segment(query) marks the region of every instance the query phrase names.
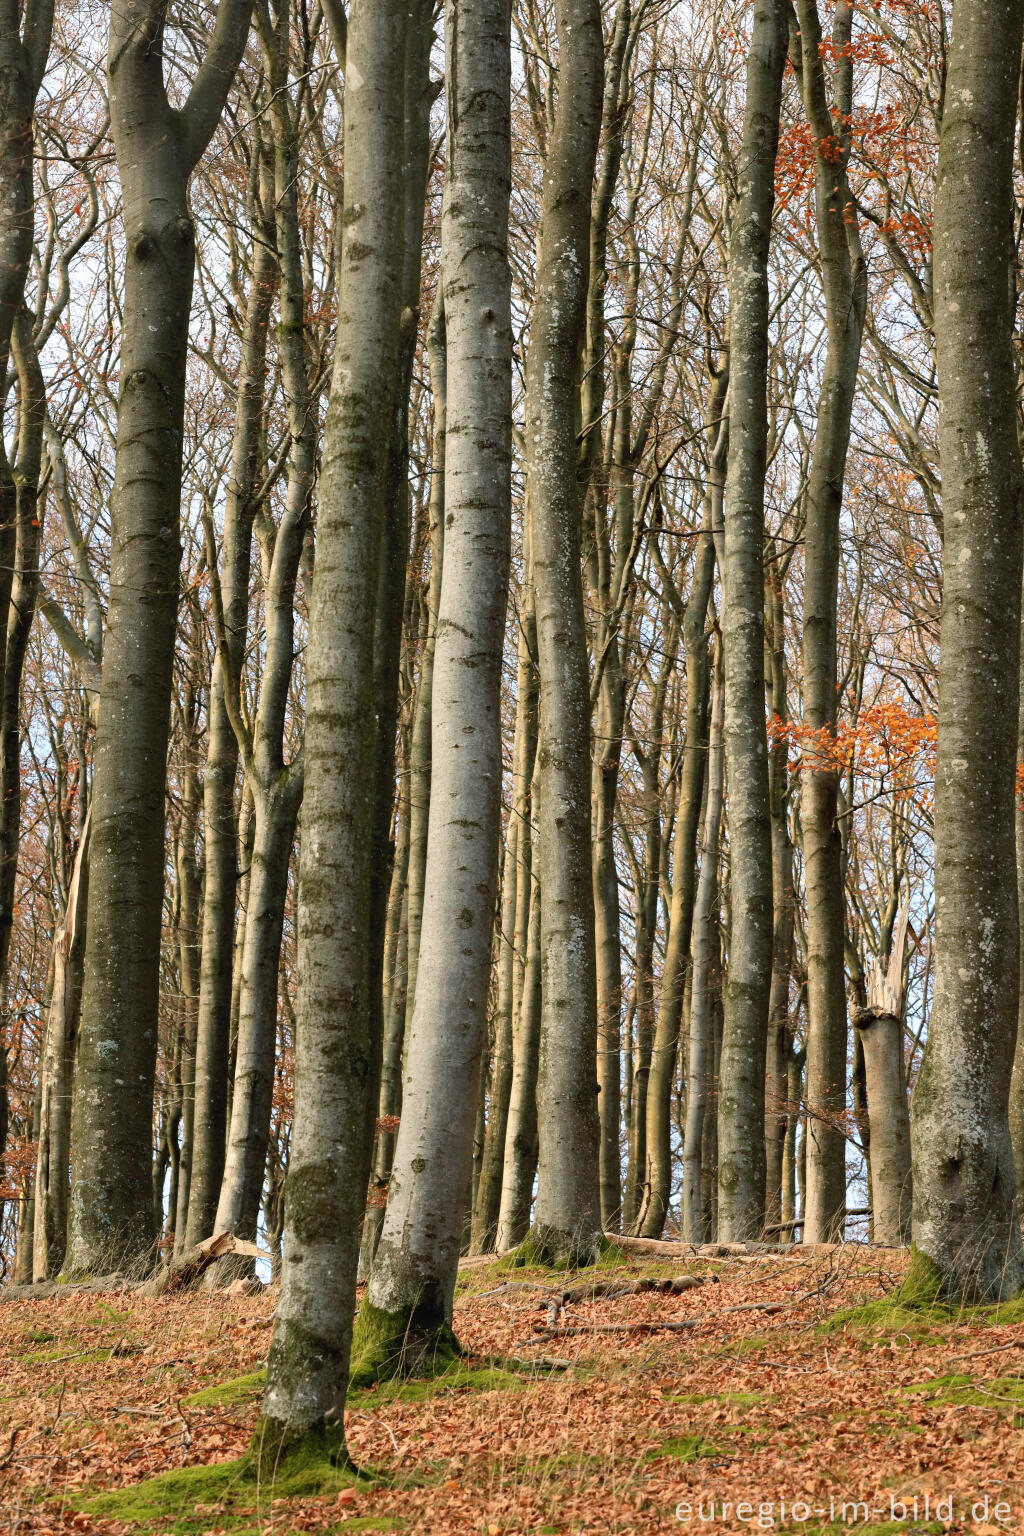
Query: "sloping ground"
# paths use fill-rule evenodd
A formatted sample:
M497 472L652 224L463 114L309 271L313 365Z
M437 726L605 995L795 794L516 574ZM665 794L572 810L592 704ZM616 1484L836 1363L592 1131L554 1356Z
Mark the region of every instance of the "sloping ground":
M456 1303L456 1328L468 1355L458 1371L432 1382L382 1386L351 1397L346 1430L360 1476L315 1465L272 1487L247 1481L237 1464L257 1414L275 1295L241 1298L201 1293L155 1301L129 1292L6 1301L0 1311L0 1529L25 1536L47 1533L254 1533L396 1531L444 1536L775 1529L788 1532L1024 1531L1024 1308L906 1311L884 1299L900 1280L901 1257L849 1246L836 1252L609 1265L569 1279L489 1265L465 1270ZM666 1278L686 1272L704 1281L692 1289L614 1294L640 1277ZM586 1281L605 1293L556 1305L550 1291Z

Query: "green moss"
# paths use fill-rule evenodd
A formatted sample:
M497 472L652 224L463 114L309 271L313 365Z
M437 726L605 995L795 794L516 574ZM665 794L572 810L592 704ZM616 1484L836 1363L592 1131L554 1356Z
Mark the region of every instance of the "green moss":
M907 1307L932 1307L943 1298L943 1277L937 1265L912 1242L909 1266L898 1294L900 1304Z
M952 1373L926 1381L904 1386L898 1389L902 1393L928 1396L937 1400L963 1406L977 1406L993 1408L1005 1407L1019 1411L1024 1405L1024 1377L1004 1377L981 1381L974 1377Z
M265 1389L266 1367L189 1394L181 1400L185 1406L200 1407L233 1406L246 1403L262 1395Z
M871 1524L844 1524L839 1522L827 1525L815 1525L801 1524L781 1530L778 1536L796 1536L797 1531L802 1536L840 1536L854 1530L861 1536L938 1536L947 1528L938 1522L920 1522L903 1520Z
M272 1475L263 1474L252 1454L229 1462L173 1470L129 1487L97 1495L82 1501L78 1506L85 1514L185 1536L211 1529L211 1509L216 1509L214 1523L225 1530L239 1533L263 1529L272 1499L336 1495L344 1487L372 1485L346 1464L335 1464L321 1442L318 1450L307 1444L305 1451L282 1455Z
M739 1354L755 1353L769 1347L773 1342L768 1335L760 1333L738 1337L730 1340L720 1348L714 1352L716 1356L729 1356Z
M702 1436L691 1434L686 1434L668 1438L648 1453L648 1459L659 1459L668 1457L685 1462L692 1462L706 1458L719 1458L729 1454Z
M501 1263L506 1270L529 1268L558 1271L618 1268L623 1264L623 1253L607 1241L600 1232L568 1234L543 1225L534 1225L520 1244L503 1257Z
M379 1382L370 1389L350 1388L348 1405L353 1411L367 1410L395 1402L413 1403L426 1401L442 1392L461 1391L481 1392L515 1390L529 1386L534 1378L520 1371L514 1372L495 1365L468 1367L462 1359L456 1359L444 1370L428 1378L416 1380L394 1378Z
M414 1308L391 1313L364 1300L356 1320L353 1334L350 1373L350 1388L357 1388L399 1377L418 1377L443 1374L459 1359L461 1352L449 1323L431 1315L420 1317Z
M530 1385L536 1378L534 1373L508 1369L497 1363L472 1367L458 1356L443 1371L423 1379L393 1378L376 1382L371 1387L349 1386L349 1406L355 1410L368 1410L394 1402L423 1402L443 1391L489 1391L521 1389ZM243 1407L259 1399L265 1390L266 1368L210 1386L183 1397L182 1401L185 1407Z
M819 1326L819 1331L830 1332L845 1328L875 1334L905 1334L914 1340L957 1325L994 1326L1012 1326L1024 1322L1024 1298L988 1304L971 1304L938 1298L928 1299L928 1290L915 1287L910 1294L921 1299L907 1301L905 1286L896 1292L838 1311Z
M837 1312L819 1326L819 1331L827 1333L848 1329L875 1334L891 1335L903 1332L913 1339L924 1337L938 1328L949 1327L957 1315L944 1303L905 1305L891 1295L846 1308Z
M257 1423L244 1464L245 1474L256 1482L273 1484L277 1497L295 1497L340 1491L358 1476L348 1454L342 1424L321 1421L300 1429L290 1423L263 1415Z
M344 1532L346 1536L351 1532L368 1531L397 1531L402 1529L405 1523L397 1517L379 1517L369 1516L346 1520L340 1530Z
M698 1405L710 1402L743 1406L750 1406L762 1402L767 1394L762 1391L733 1392L702 1394L664 1394L665 1401L688 1405Z

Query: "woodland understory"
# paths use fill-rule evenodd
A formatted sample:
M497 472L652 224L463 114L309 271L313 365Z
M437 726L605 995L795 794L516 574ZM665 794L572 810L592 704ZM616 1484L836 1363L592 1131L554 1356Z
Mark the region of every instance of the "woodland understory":
M322 1463L257 1481L239 1470L258 1416L274 1305L273 1293L238 1298L219 1292L153 1300L128 1291L84 1293L0 1304L0 1342L6 1363L0 1401L0 1473L5 1529L22 1536L261 1536L265 1533L386 1531L491 1536L769 1529L792 1533L992 1532L1019 1530L1024 1498L1020 1453L1024 1407L1021 1306L909 1309L893 1300L907 1261L899 1252L848 1248L767 1256L695 1255L607 1264L567 1279L536 1270L511 1275L493 1262L462 1269L454 1317L467 1354L444 1375L350 1392L345 1431L360 1475ZM680 1294L628 1290L642 1282L666 1286L683 1275L692 1285ZM551 1340L548 1311L570 1292ZM754 1520L722 1509L752 1501ZM694 1513L689 1528L675 1512L688 1502Z
M1 1505L14 1530L676 1530L689 1495L785 1502L829 1490L818 1528L1024 1529L1024 1488L1013 1466L1024 1396L1015 1368L1024 1304L1024 1006L1020 912L1024 891L1024 0L0 0L0 1167ZM959 1501L955 1512L878 1514L904 1491ZM832 1498L873 1500L871 1520L836 1515Z

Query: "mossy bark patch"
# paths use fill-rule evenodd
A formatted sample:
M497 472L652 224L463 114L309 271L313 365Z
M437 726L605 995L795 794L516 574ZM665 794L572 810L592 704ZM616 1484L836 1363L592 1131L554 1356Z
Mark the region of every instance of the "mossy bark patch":
M461 1358L461 1350L447 1321L438 1319L432 1309L422 1315L418 1308L405 1308L397 1312L388 1312L365 1299L355 1323L350 1374L350 1387L357 1388L401 1377L420 1377L444 1374Z

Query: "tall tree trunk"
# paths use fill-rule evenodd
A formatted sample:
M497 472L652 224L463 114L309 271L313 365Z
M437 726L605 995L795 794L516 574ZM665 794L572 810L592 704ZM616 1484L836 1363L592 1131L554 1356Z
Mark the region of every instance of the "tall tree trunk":
M840 553L839 522L866 300L866 267L860 244L856 206L847 181L853 101L852 0L839 0L830 45L823 44L816 0L797 0L802 56L801 72L805 109L814 139L816 220L827 318L827 349L807 491L803 649L804 722L809 732L803 755L801 807L807 914L808 1027L807 1046L807 1184L804 1241L829 1241L841 1233L846 1213L845 1133L847 1031L843 851L838 816L839 771L832 746L837 718L837 601ZM834 119L827 100L823 59L826 52L834 59Z
M505 842L499 918L495 944L497 973L495 1004L492 1019L492 1050L486 1121L482 1148L480 1173L474 1201L471 1252L486 1252L493 1248L500 1203L502 1173L512 1071L514 947L517 857L519 824L513 809Z
M263 445L262 421L268 324L278 276L272 227L264 217L263 198L255 177L247 196L254 237L252 281L243 325L230 475L226 492L220 578L227 656L216 660L210 690L207 758L203 783L204 871L200 985L197 1022L193 1148L185 1245L188 1249L212 1234L222 1176L228 1115L228 1070L238 863L238 820L236 812L236 779L240 749L225 706L225 681L241 672L247 626L254 501ZM262 195L272 195L272 184L264 181Z
M764 492L768 439L767 385L769 309L768 266L783 69L789 36L784 0L756 0L747 69L743 135L729 258L730 322L729 446L724 537L724 739L728 780L730 871L732 898L718 1109L720 1233L724 1241L760 1236L765 1206L764 1083L772 951L772 856L764 685Z
M591 194L602 109L603 41L598 0L555 0L559 54L558 102L546 160L534 304L526 376L526 451L541 687L539 878L543 889L541 951L543 959L541 1052L538 1084L539 1184L531 1242L538 1255L557 1262L593 1259L602 1241L598 1170L600 1129L596 1090L596 971L589 790L590 708L580 546L581 509L577 473L578 381L586 319Z
M409 413L419 315L425 200L431 150L430 111L434 96L429 67L434 37L434 0L407 0L403 93L404 117L401 245L402 253L402 319L398 383L390 432L387 515L382 529L375 616L374 705L377 723L375 838L371 921L372 965L377 979L371 997L373 1035L375 1042L372 1087L375 1099L379 1086L383 1032L383 966L387 903L394 857L391 835L395 795L395 761L399 673L410 534L409 447Z
M164 797L180 552L179 525L185 380L194 261L194 230L188 204L188 180L216 127L247 37L251 0L220 0L214 34L183 109L170 106L163 81L164 0L116 0L112 7L108 69L111 119L123 197L126 257L107 633L95 749L89 916L79 1060L75 1083L70 1268L89 1273L150 1256L154 1239L150 1155L157 1036L164 865Z
M395 1008L394 1031L383 1040L379 1116L400 1116L403 1092L402 1073L404 1053L414 1011L426 869L427 825L429 812L431 771L432 687L437 620L443 569L444 527L444 474L447 384L447 360L442 279L426 334L433 408L429 505L430 572L425 607L425 633L415 697L409 748L407 886L405 906L405 984L400 1015ZM393 1132L378 1134L374 1165L374 1188L380 1196L386 1190L393 1162L395 1143ZM370 1206L364 1226L363 1251L367 1267L375 1252L383 1224L384 1205Z
M445 549L434 657L430 803L426 873L415 1010L407 1046L403 1108L383 1229L353 1341L353 1378L371 1381L396 1370L418 1370L450 1341L452 1310L479 1098L490 969L501 806L501 675L511 530L512 341L508 219L511 178L510 13L508 0L447 0L445 16L448 148L441 230L448 371L445 453Z
M700 872L693 918L693 955L687 1067L682 1222L685 1241L699 1243L708 1237L702 1180L705 1121L710 1099L714 1114L713 1087L715 1080L714 991L718 984L712 969L720 951L715 930L719 924L718 897L719 838L721 825L724 769L723 721L725 684L720 650L715 677L708 751L708 778Z
M306 781L299 888L299 967L295 1054L295 1108L286 1195L286 1228L281 1291L270 1355L263 1417L255 1430L254 1449L269 1470L295 1442L325 1443L341 1455L358 1254L369 1162L367 1122L377 1103L369 1098L377 1046L370 1034L370 995L378 980L371 968L370 899L372 882L376 729L373 708L373 639L377 573L385 508L388 444L397 390L401 291L401 214L405 0L353 0L348 16L344 134L346 150L336 349L325 438L307 663Z
M647 1094L646 1138L649 1189L642 1235L660 1238L668 1212L672 1171L672 1095L675 1082L690 950L697 875L696 847L706 777L709 686L708 643L705 628L715 569L714 529L720 520L722 507L722 453L728 438L719 425L725 403L728 377L724 369L713 380L709 398L708 430L712 445L708 491L691 592L682 621L686 660L686 715L684 748L672 856L672 894L660 1000L653 1042Z
M782 1223L784 1149L790 1115L789 1066L793 1041L788 1020L794 931L793 849L788 820L788 763L789 741L783 729L788 716L782 573L774 546L766 587L770 621L768 663L771 714L778 727L769 751L769 803L772 850L773 938L765 1086L765 1145L766 1165L765 1220L768 1227Z
M955 0L935 205L935 316L945 537L936 780L936 971L934 1007L912 1106L914 1181L913 1234L916 1253L905 1287L983 1299L1016 1294L1024 1281L1016 1186L1007 1114L1019 988L1014 813L1020 639L1022 474L1017 422L1010 270L1013 206L1013 152L1022 34L1022 8L1011 0Z
M278 1009L278 980L289 862L294 839L301 785L294 774L285 774L277 792L255 794L255 828L242 952L237 1049L233 1082L232 1108L221 1189L213 1227L215 1232L229 1231L250 1240L256 1236L270 1126ZM234 1268L227 1262L217 1273L223 1277Z
M1011 1080L1009 1104L1009 1120L1018 1192L1024 1189L1024 942L1019 949L1021 973L1019 993L1016 1043ZM1018 791L1015 801L1015 834L1018 913L1024 912L1024 796ZM1024 761L1024 686L1021 685L1016 755L1018 764ZM1024 677L1024 642L1021 646L1021 676Z
M199 746L197 689L191 684L188 689L180 791L180 824L177 842L176 880L178 892L178 966L181 995L182 1056L181 1061L181 1141L176 1200L168 1215L175 1236L174 1255L184 1250L194 1139L195 1075L199 981L201 966L201 875L198 859L199 824L201 805L201 788L197 769ZM201 630L196 624L196 650Z
M528 915L528 922L516 925L523 941L524 973L513 1043L513 1067L496 1244L498 1253L507 1252L523 1241L528 1231L538 1156L537 1125L537 1082L539 1066L541 1022L541 888L529 861L519 869L526 874L519 888L517 915ZM534 777L533 833L537 825L538 776Z
M55 1279L63 1267L67 1240L72 1078L81 1009L88 878L89 818L87 814L74 862L66 910L54 936L53 981L40 1070L40 1115L34 1190L33 1280Z

